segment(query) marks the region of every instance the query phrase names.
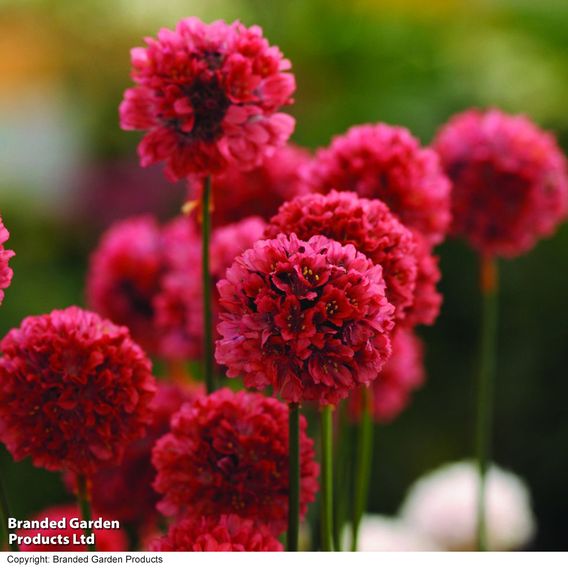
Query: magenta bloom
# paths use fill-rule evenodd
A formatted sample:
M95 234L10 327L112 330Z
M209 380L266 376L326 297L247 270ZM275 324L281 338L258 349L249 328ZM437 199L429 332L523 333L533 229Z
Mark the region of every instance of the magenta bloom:
M130 442L143 436L152 416L149 407L156 388L150 362L140 348L132 341L126 328L117 326L93 313L72 307L46 315L29 317L22 322L21 327L10 331L0 343L0 438L17 461L30 456L35 466L53 470L70 470L79 474L91 474L101 467L120 461L126 447Z
M263 155L286 143L294 127L294 118L277 110L290 102L295 88L294 76L287 72L291 66L277 47L270 46L258 26L247 28L239 22L228 24L220 20L208 25L193 17L180 21L174 30L161 29L157 38L146 38L147 47L132 49L132 77L137 86L126 91L120 107L120 120L122 129L147 131L139 147L142 167L165 160L168 179L175 180L194 174L207 175L221 171L228 165L235 165L243 169L250 169L260 164Z
M392 355L377 379L370 385L368 394L371 398L371 406L373 417L376 422L389 422L395 419L404 409L408 405L411 393L423 384L425 377L425 373L423 361L423 344L413 331L403 328L397 328L392 341ZM349 408L352 415L356 417L360 414L362 401L361 390L357 390L349 401Z
M134 338L142 347L151 352L157 352L159 338L154 325L154 298L160 289L164 266L160 228L151 216L140 216L114 224L103 236L98 247L91 256L87 280L87 297L88 305L103 316L118 324L128 326Z
M44 529L28 529L16 531L19 537L38 538L40 542L36 544L32 543L28 544L22 543L19 547L21 551L40 552L46 551L69 552L87 551L87 545L73 544L74 537L78 539L83 535L83 529L78 528L74 529L69 526L71 519L82 519L81 513L75 504L70 505L59 505L51 507L37 514L33 519L41 521L46 518L52 521L59 521L65 519L66 528ZM128 542L126 533L121 529L94 529L96 548L98 552L122 552L128 550ZM71 544L57 544L61 538L67 538ZM103 519L110 521L115 520L103 515ZM96 519L100 516L96 511L92 519Z
M125 450L124 456L120 464L98 470L90 479L90 494L93 507L100 513L111 519L115 519L121 522L143 524L151 521L157 516L156 507L159 496L152 487L156 472L151 461L151 454L156 441L169 431L170 419L184 403L193 401L196 397L202 394L202 389L196 386L192 389L173 384L161 383L150 405L151 422L148 428L146 436L130 443ZM65 477L65 482L71 490L76 491L76 476L68 473Z
M312 237L308 242L281 234L276 239L259 241L236 260L218 286L220 297L220 322L218 329L221 339L217 341L216 362L228 366L228 377L243 376L247 387L262 389L272 384L275 392L291 403L310 400L325 404L335 404L357 386L374 380L390 354L390 332L393 326L394 307L387 301L381 267L373 263L351 245L344 246L323 236Z
M212 181L214 208L212 213L214 226L219 226L239 221L245 216L258 216L266 220L276 213L282 203L308 191L301 177L301 168L309 162L310 156L308 150L289 144L264 157L259 166L249 171L242 171L237 165L230 166L220 174L213 177ZM189 199L196 199L200 196L201 184L190 181L189 190Z
M486 255L514 257L532 248L539 238L550 235L568 215L568 173L566 160L552 135L541 130L525 117L507 115L498 110L481 111L469 110L452 118L440 131L434 143L446 172L453 182L452 204L453 212L452 233L465 237L474 248Z
M3 244L9 239L9 233L3 224L1 217L0 218L0 306L4 298L4 291L10 284L12 278L13 272L11 268L8 265L9 260L16 254L11 250L5 249Z
M378 200L371 200L360 198L353 192L337 192L332 190L328 195L310 194L299 197L281 206L277 214L270 221L265 234L267 238L274 238L280 233L290 234L295 233L301 240L309 240L312 236L321 235L335 240L344 245L351 244L374 263L381 265L386 286L386 294L389 301L395 307L397 320L404 320L406 310L413 304L417 270L416 253L416 246L413 234L401 224L384 203Z
M153 451L153 462L158 472L154 488L164 496L157 508L166 515L216 515L234 513L266 522L276 535L285 530L287 520L288 498L288 406L276 399L242 391L236 393L225 388L197 399L193 404L185 404L172 420L170 432L158 441ZM313 441L306 435L307 421L302 417L300 423L300 467L301 483L300 498L302 515L306 513L307 505L314 500L318 488L317 479L319 468L314 459Z
M181 552L185 551L194 552L238 552L283 551L282 545L271 533L268 528L249 519L245 519L234 514L228 515L201 517L188 517L170 526L168 533L150 544L150 550L166 552Z
M364 125L353 127L343 135L335 137L329 147L318 150L312 164L305 169L305 179L310 188L317 192L326 193L333 189L357 192L361 197L378 198L385 202L393 213L397 214L405 226L419 232L432 244L438 244L444 239L450 220L450 185L440 166L436 153L427 148L421 148L419 142L407 129L379 123L374 125Z

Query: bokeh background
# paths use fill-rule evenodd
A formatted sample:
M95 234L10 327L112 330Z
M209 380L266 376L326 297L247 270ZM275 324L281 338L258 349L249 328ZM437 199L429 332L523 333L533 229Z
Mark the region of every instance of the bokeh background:
M140 170L134 151L140 135L120 131L116 112L123 91L129 84L129 49L162 26L172 27L181 16L196 15L208 21L219 18L260 24L271 42L278 44L293 63L298 85L295 105L289 111L298 118L294 141L311 148L327 144L332 136L355 124L379 120L407 126L426 144L449 115L468 106L498 106L508 111L525 113L557 134L563 147L568 150L568 3L564 0L350 0L80 0L0 0L0 212L11 233L10 247L16 250L13 282L0 313L1 335L27 315L84 302L84 276L88 256L102 230L117 218L149 210L167 218L178 211L184 188L164 182L159 170ZM494 452L497 463L523 476L530 486L539 530L531 549L566 550L568 539L568 322L568 229L566 225L523 258L502 263L497 400ZM479 320L476 258L463 243L450 241L441 247L445 307L435 327L421 331L427 343L428 381L395 423L377 428L375 462L370 509L389 514L396 511L410 483L432 467L468 456L472 451L473 382ZM16 514L21 517L68 498L58 476L34 469L27 463L13 464L3 449L0 462Z

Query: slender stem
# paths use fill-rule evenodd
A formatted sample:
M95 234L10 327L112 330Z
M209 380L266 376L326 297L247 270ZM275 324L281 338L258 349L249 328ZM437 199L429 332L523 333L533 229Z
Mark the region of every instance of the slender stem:
M211 179L208 175L204 181L202 200L202 271L203 305L203 336L204 376L208 394L216 390L216 383L214 375L213 342L212 317L211 282L210 267L210 254L211 220L210 206L211 200Z
M320 412L321 422L321 448L322 470L321 504L322 510L321 518L322 536L322 547L324 551L333 551L333 452L332 448L333 442L333 426L332 419L333 407L329 405L322 407Z
M334 517L333 521L334 547L335 551L341 551L342 547L342 538L343 530L347 520L350 515L351 495L349 490L351 482L351 449L352 429L347 417L347 401L343 400L336 409L337 421L336 444L336 452L334 462L334 491L333 496L334 502Z
M91 508L90 501L87 489L87 480L85 475L79 475L77 479L78 491L78 503L83 521L91 522ZM85 528L84 533L85 537L89 538L92 534L92 528ZM96 550L95 544L87 544L87 550L91 552Z
M299 431L299 421L300 417L299 404L290 402L289 407L289 491L288 516L287 551L298 551L299 526L300 508L300 454Z
M370 406L370 398L368 389L364 389L362 395L363 399L362 414L356 430L357 448L355 476L351 550L357 551L360 524L367 505L372 465L373 448L374 428Z
M486 482L490 453L493 412L493 394L495 378L497 331L498 303L497 261L493 258L481 257L481 264L482 322L481 326L479 370L477 388L476 437L476 455L479 478L477 502L477 544L478 550L483 551L487 550L486 502Z
M1 530L2 538L0 542L2 545L5 542L9 543L9 547L11 551L18 551L19 549L18 545L14 542L10 543L9 538L8 520L11 516L10 509L5 491L2 477L0 476L0 517Z

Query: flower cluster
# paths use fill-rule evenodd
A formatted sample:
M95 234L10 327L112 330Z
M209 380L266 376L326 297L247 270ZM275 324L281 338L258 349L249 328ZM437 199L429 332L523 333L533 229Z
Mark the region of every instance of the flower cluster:
M262 389L270 385L287 401L315 400L322 404L334 404L358 385L367 384L374 380L390 354L390 332L393 326L394 307L387 301L381 267L373 263L351 245L344 246L323 236L315 236L307 241L281 234L276 239L259 241L237 259L218 285L221 311L218 329L221 339L217 341L216 362L228 366L228 377L244 376L246 386Z
M188 18L179 22L174 30L161 29L156 40L148 37L146 47L131 50L132 76L136 86L127 90L120 106L121 127L127 130L148 130L139 147L142 166L165 161L167 176L173 180L220 171L230 164L247 170L259 165L263 156L286 142L294 129L294 118L278 111L281 106L288 104L295 89L294 76L287 72L291 66L278 49L269 45L258 26L247 28L239 22L228 24L220 20L208 25L195 18Z
M149 405L156 389L150 363L140 348L132 341L126 328L117 326L93 313L72 307L51 314L26 318L19 328L11 330L0 342L0 438L17 461L31 455L34 465L51 470L69 470L82 474L91 474L100 467L120 461L128 443L143 435L151 416Z
M278 534L285 529L288 505L288 406L273 398L243 391L236 393L223 388L207 397L198 398L193 404L185 404L172 420L170 432L158 441L153 451L153 462L158 472L154 488L164 496L157 508L166 515L213 515L234 513L265 522ZM317 489L318 466L314 459L313 443L306 435L307 422L302 418L300 424L300 464L301 486L300 495L301 511L304 515L308 504L314 500Z
M434 143L446 172L453 182L452 203L453 222L452 229L454 233L465 237L473 247L486 255L516 256L532 248L540 237L550 235L559 223L568 216L568 172L566 160L553 137L540 129L524 116L509 116L497 110L482 111L469 110L452 118L441 130Z
M312 163L305 168L305 181L312 190L326 194L332 189L358 192L361 197L378 198L385 202L393 213L397 214L404 225L420 233L432 244L438 244L443 240L450 221L450 184L442 170L435 152L420 145L407 129L379 123L353 127L343 135L335 137L329 147L318 150Z
M91 256L87 281L87 297L89 306L115 323L128 326L135 340L151 353L172 359L200 357L202 349L202 294L201 271L201 242L194 223L186 217L177 217L161 228L151 216L142 216L116 223L103 236L98 247ZM261 236L265 225L260 219L252 218L215 230L212 235L211 252L213 270L212 287L237 256Z
M274 238L280 233L290 234L295 233L298 238L306 240L316 235L322 235L335 240L344 245L351 244L360 252L366 255L373 263L381 265L386 286L386 294L389 301L395 307L397 320L404 320L406 310L413 304L417 270L415 250L416 246L413 234L400 223L382 201L360 198L354 193L333 191L326 195L311 194L297 198L282 205L277 214L270 221L265 233L267 238Z
M150 550L166 552L185 551L197 552L201 551L214 552L239 552L280 551L284 549L281 544L265 526L256 523L249 519L244 519L234 514L227 515L200 517L188 517L169 527L167 535L161 537L150 544Z
M260 166L248 171L243 171L237 166L229 166L221 173L213 177L212 184L214 207L212 213L214 227L239 221L245 216L258 216L266 220L276 213L279 206L284 202L306 192L306 187L302 180L301 169L311 159L308 150L289 144L276 150L273 154L265 156ZM200 196L201 185L194 181L189 183L189 199L194 200Z
M83 534L83 529L70 527L70 519L81 519L79 508L75 505L59 505L47 509L36 515L33 519L40 521L46 518L52 521L60 521L65 518L65 528L23 529L18 531L18 536L38 539L40 543L21 544L19 547L21 551L39 552L60 551L87 551L87 545L74 543L74 540L79 540ZM126 533L121 529L94 529L97 551L102 552L120 552L128 549ZM69 544L55 544L51 542L68 539Z
M9 239L9 233L5 227L0 216L0 306L4 298L4 291L10 284L12 278L13 272L11 268L8 265L9 260L14 256L14 251L4 248L4 243Z
M146 436L132 442L126 447L122 461L119 465L99 469L90 479L90 494L93 506L99 512L109 518L128 523L149 523L156 515L155 507L159 497L152 486L156 473L151 461L152 450L156 441L169 431L170 419L185 402L192 402L200 393L201 389L185 387L160 382L155 396L150 405L151 421ZM76 478L72 474L66 476L65 480L70 487L76 489Z
M411 392L422 385L425 377L425 372L423 362L423 345L420 339L410 330L400 327L395 330L392 341L392 354L379 376L370 386L367 394L371 397L370 403L371 413L376 422L389 422L396 418L407 406ZM363 401L362 391L358 390L349 400L349 409L353 417L357 418L361 413Z

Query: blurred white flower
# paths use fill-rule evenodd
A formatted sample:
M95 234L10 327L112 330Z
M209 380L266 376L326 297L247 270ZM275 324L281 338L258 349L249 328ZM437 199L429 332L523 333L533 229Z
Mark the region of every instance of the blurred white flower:
M407 526L399 519L376 515L365 515L362 520L359 531L359 537L358 550L365 552L398 552L431 551L439 550L437 546L426 537L422 535L412 528ZM351 536L350 528L348 526L344 534L344 550L350 550Z
M477 483L479 478L474 462L464 461L446 465L420 478L410 489L400 511L400 517L408 525L428 536L443 550L475 550L476 540ZM529 491L525 483L517 476L492 465L488 473L486 493L488 545L489 550L518 550L530 542L535 532L535 521L531 508Z

